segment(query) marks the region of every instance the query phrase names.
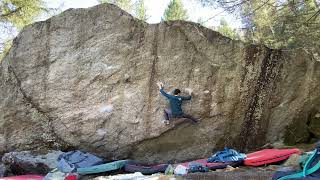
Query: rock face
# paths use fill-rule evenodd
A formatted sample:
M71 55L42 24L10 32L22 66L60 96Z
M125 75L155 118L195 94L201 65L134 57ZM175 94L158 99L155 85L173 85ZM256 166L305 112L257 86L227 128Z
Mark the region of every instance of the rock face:
M49 172L57 167L59 155L63 153L60 151L51 151L48 153L44 155L41 154L28 151L23 151L21 152L13 152L7 153L2 157L2 161L4 164L6 168L5 168L8 172L13 174L15 175L36 174L40 174L45 175Z
M239 150L249 150L266 144L285 140L292 143L307 141L313 136L310 125L310 114L317 115L320 110L319 84L320 80L320 64L312 55L302 50L292 51L273 50L262 46L246 45L239 41L233 41L195 23L179 21L156 24L147 24L134 18L115 6L106 4L86 9L71 9L44 22L38 22L25 28L14 41L13 46L1 64L0 69L0 148L2 152L17 150L58 149L79 149L92 152L110 159L132 158L150 162L193 159L210 155L212 150L216 150L228 145ZM176 87L193 89L193 99L184 106L185 111L202 119L200 124L195 125L181 119L168 126L161 123L163 110L168 104L165 98L160 95L156 86L156 81L164 81L166 90L170 91Z
M320 113L314 113L309 115L310 119L309 123L310 121L309 131L313 134L316 139L320 139Z

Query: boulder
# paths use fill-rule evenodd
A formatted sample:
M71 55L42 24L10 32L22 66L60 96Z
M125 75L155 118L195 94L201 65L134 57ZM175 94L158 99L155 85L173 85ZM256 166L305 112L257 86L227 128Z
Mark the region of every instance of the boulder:
M216 32L191 22L177 21L163 22L159 24L148 24L137 19L115 6L106 3L87 9L70 9L45 21L35 23L24 28L15 39L12 47L0 66L0 151L5 152L25 150L72 149L79 149L99 155L111 160L129 158L151 163L173 161L183 161L211 156L212 151L220 150L225 146L230 146L242 152L260 147L267 143L282 142L286 135L294 136L293 131L297 124L303 129L302 133L309 137L308 119L311 110L320 110L320 96L318 89L320 78L320 63L309 52L302 50L287 51L270 49L263 46L247 44L229 39ZM156 87L156 81L163 81L168 92L176 88L183 89L183 94L190 89L194 90L192 100L184 104L184 111L202 119L197 126L182 119L168 125L162 123L163 109L169 104Z
M3 163L0 163L0 177L2 177L6 176L6 168Z
M310 118L310 122L309 129L312 134L313 134L316 139L320 139L320 110L319 112L312 114L312 116Z
M34 174L38 174L45 175L49 172L57 167L59 155L63 153L60 151L51 151L46 154L40 154L35 152L27 151L23 151L21 152L13 152L7 153L2 157L2 161L5 166L7 171L12 174L17 175Z
M296 170L301 170L300 163L301 155L296 154L292 154L285 162L283 165L283 166L287 167L291 167L295 169Z

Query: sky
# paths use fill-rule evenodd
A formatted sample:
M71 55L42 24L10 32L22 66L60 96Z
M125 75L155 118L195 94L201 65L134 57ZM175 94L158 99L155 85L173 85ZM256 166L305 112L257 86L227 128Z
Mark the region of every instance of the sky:
M216 9L209 7L202 7L198 0L182 0L184 7L187 11L188 17L189 17L188 21L198 22L200 17L202 21L206 21L205 26L211 28L217 27L220 23L220 19L223 18L227 21L230 26L237 29L241 27L241 23L240 20L218 8ZM99 4L97 0L44 0L46 7L51 8L59 8L62 12L70 8L86 8L94 6ZM164 12L170 1L171 0L145 0L145 4L148 18L147 23L159 23ZM17 34L18 32L14 30L8 30L0 25L0 52L2 51L3 45L1 46L2 43L9 39L13 39ZM49 18L53 15L43 14L35 20L37 21L41 21L45 20ZM136 0L132 0L133 2Z
M235 28L239 28L241 25L240 20L235 18L234 16L228 14L221 9L214 9L210 7L202 7L198 1L194 0L182 0L185 8L188 12L189 20L197 22L200 17L204 21L208 20L205 25L209 27L212 26L218 26L221 18L225 19L231 27ZM170 0L145 0L145 4L147 11L148 18L147 23L156 23L160 22L163 15L164 11L168 4L169 4ZM55 8L60 7L63 11L70 8L85 8L97 5L99 1L95 0L45 0L46 4L50 7ZM40 19L43 20L44 18Z

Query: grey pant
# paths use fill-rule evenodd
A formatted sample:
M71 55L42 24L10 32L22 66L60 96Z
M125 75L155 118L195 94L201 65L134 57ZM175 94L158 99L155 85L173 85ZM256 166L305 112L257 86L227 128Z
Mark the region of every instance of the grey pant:
M198 120L192 116L188 114L183 113L182 115L177 116L173 116L171 109L164 109L164 118L167 120L169 120L173 118L185 118L190 120L196 123L198 122Z

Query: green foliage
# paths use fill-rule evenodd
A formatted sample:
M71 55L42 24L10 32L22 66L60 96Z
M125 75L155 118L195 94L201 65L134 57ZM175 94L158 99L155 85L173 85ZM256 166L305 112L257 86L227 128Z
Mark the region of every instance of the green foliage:
M130 13L132 10L132 4L131 0L98 0L99 3L111 3L116 5L122 9Z
M253 35L253 40L265 44L270 47L275 48L286 48L309 47L315 47L320 45L318 41L320 37L319 33L320 31L320 23L319 19L316 14L320 12L316 5L316 1L310 0L306 0L298 2L291 0L287 0L281 7L280 9L276 7L277 0L274 0L269 2L271 6L262 6L262 3L253 1L250 5L252 10L261 6L258 11L251 13L253 14L251 20L253 24L254 29L252 29Z
M132 10L131 0L117 0L117 5L126 11L129 12Z
M1 46L3 46L3 49L1 49L0 54L0 63L2 60L8 52L12 45L12 40L8 40L8 41L2 44Z
M98 1L100 4L105 3L113 3L113 0L98 0Z
M228 24L226 20L222 18L220 21L220 26L218 26L217 31L221 33L223 35L232 39L238 40L239 38L239 36L236 30L236 29L231 28Z
M40 13L45 12L49 12L49 9L46 8L42 0L0 0L0 61L10 48L12 43L11 38L13 38L17 32L21 30L25 26L33 22L36 17L40 15Z
M147 20L147 16L146 11L144 0L136 0L134 4L133 4L131 0L98 0L99 3L109 3L117 5L117 6L126 11L129 13L134 13L137 18L142 20L145 21Z
M245 19L247 24L245 24L247 29L246 36L247 40L250 41L262 43L268 45L275 44L274 37L275 39L275 32L276 34L274 27L276 23L276 20L272 13L275 13L276 8L272 6L263 6L262 1L262 3L258 1L251 1L251 2L243 4L242 9L242 15ZM269 3L273 3L276 1L272 0L268 0L271 2Z
M42 0L0 0L0 23L10 23L14 26L19 29L23 28L25 25L29 24L33 21L35 17L39 15L39 14L47 9L43 7L43 3Z
M146 8L145 7L144 0L138 0L137 4L137 8L136 6L135 11L137 13L135 13L138 19L145 21L147 20Z
M266 0L268 1L252 0L248 1L244 0L223 0L219 1L213 0L200 0L204 5L208 5L212 6L217 5L224 8L229 12L240 14L245 30L245 37L247 41L257 43L262 43L272 48L301 48L299 47L308 48L320 48L320 11L319 7L320 1L316 0Z
M168 6L165 10L164 15L164 19L165 21L180 20L186 20L188 19L187 12L184 8L182 3L181 0L171 0Z

